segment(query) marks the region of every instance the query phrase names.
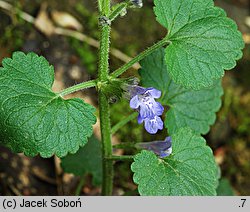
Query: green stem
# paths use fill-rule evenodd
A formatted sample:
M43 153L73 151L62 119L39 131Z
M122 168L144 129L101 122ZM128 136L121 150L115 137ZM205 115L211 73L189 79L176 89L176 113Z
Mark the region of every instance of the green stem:
M102 13L107 17L109 17L110 13L111 0L101 0L103 1L102 6Z
M118 77L130 68L136 63L138 62L159 48L164 46L170 44L170 41L165 38L155 44L139 54L130 61L118 69L114 71L111 75L111 77L116 78Z
M137 143L129 142L124 142L122 143L113 145L113 148L116 149L134 149L135 148L135 144Z
M138 114L139 113L135 112L131 114L124 119L123 119L114 126L113 126L111 130L111 134L114 134L115 133L121 128L129 122L138 116Z
M128 4L129 3L123 2L125 3L120 3L118 7L113 11L112 12L110 16L109 17L110 21L113 21L114 20L127 8Z
M59 97L60 96L64 96L80 90L86 89L87 88L94 87L98 84L96 84L96 80L91 80L86 82L80 83L78 84L65 89L60 92L58 92Z
M105 95L102 91L99 91L99 102L100 118L100 122L101 134L103 146L102 150L103 164L103 172L102 191L102 195L112 195L113 183L113 165L112 161L105 159L108 158L112 155L112 149L111 136L110 131L111 133L110 118L110 113L109 104L107 99Z
M107 160L112 154L111 132L110 119L110 109L108 100L106 96L103 92L101 88L99 88L98 96L99 102L100 123L101 135L103 146L102 150L103 166L103 174L102 191L102 195L112 195L113 185L113 163L111 160ZM100 27L100 39L99 62L98 73L100 85L103 81L104 83L108 81L109 67L109 62L110 34L111 29L109 25L104 25ZM102 0L102 13L109 17L110 11L110 0Z
M134 156L132 155L123 155L119 156L113 155L105 159L112 161L117 161L121 160L124 161L125 159L125 161L129 160L130 161L134 159Z
M110 30L111 30L109 25L103 25L105 26L101 26L101 32L99 56L99 71L98 69L99 80L100 82L104 82L108 80L109 68L109 61L108 63L109 56L110 40Z
M98 8L100 15L102 12L102 8L103 0L98 0Z
M76 189L75 194L77 196L79 196L81 193L82 188L84 184L85 178L85 176L81 176L80 181Z

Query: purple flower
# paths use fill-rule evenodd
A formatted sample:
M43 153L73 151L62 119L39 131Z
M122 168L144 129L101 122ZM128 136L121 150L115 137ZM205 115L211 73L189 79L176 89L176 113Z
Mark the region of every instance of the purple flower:
M137 148L144 149L151 151L152 151L156 154L161 158L163 158L169 156L172 152L172 141L170 136L169 136L164 139L166 140L160 141L155 141L149 142L137 143L136 146Z
M131 86L127 86L126 91L127 89L127 95L130 99L130 106L132 109L136 109L139 113L138 118L138 122L140 125L143 121L145 123L144 126L148 133L154 134L159 130L163 130L163 123L160 117L163 114L164 108L160 103L155 101L156 98L160 98L162 92L152 87L148 88L144 88L136 85L129 85Z
M155 101L155 98L160 98L162 92L154 88L144 88L137 86L136 90L137 90L136 94L131 98L130 103L130 107L134 109L140 109L139 112L142 119L149 118L154 118L156 114L157 117L158 116L162 115L162 114L164 110L163 106L158 102Z
M155 116L152 118L148 118L142 119L140 115L139 113L138 118L138 122L140 125L143 121L145 122L144 126L148 133L153 134L157 133L158 130L162 130L163 128L163 122L159 116Z

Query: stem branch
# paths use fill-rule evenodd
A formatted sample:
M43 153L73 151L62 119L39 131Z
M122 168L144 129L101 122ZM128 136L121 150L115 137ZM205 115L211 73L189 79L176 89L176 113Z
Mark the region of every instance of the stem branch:
M114 134L115 133L121 128L129 122L138 116L138 114L139 113L135 112L131 114L122 120L112 127L111 132L111 134Z
M113 148L116 149L134 149L135 148L135 144L137 143L131 142L124 142L117 144L113 145Z
M111 75L111 77L116 78L118 77L130 68L136 63L138 62L159 48L164 46L170 44L170 41L165 38L155 44L144 51L142 52L127 63L118 69L114 71Z
M126 9L128 5L128 3L124 2L125 3L120 3L118 7L113 11L112 12L109 17L110 21L112 21L116 19L120 14L121 16L121 14L125 9L126 11Z
M85 88L95 87L96 85L96 80L92 80L88 81L81 83L78 84L67 88L58 93L59 96L64 96L80 90L87 89Z

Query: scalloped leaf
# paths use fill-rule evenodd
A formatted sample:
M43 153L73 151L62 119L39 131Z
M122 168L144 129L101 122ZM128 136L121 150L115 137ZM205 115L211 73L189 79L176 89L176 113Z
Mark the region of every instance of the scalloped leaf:
M216 80L221 78L224 74L224 70L230 70L236 65L236 61L242 57L242 50L244 47L244 42L241 33L237 30L237 26L234 21L227 17L225 12L221 9L214 6L213 0L177 0L154 0L155 6L154 11L157 17L158 22L160 23L168 29L167 39L172 42L166 49L166 54L165 58L169 71L171 77L176 83L188 88L192 88L197 90L206 87L212 86Z
M96 121L94 114L95 110L92 106L83 102L83 100L77 98L73 99L65 100L58 95L52 92L52 85L54 81L54 71L45 58L37 55L33 53L25 54L21 52L15 52L12 58L7 58L2 61L3 66L0 70L0 139L1 143L10 148L15 152L23 152L28 156L34 156L39 153L42 157L50 157L55 153L58 157L62 157L69 153L75 153L79 148L87 143L87 137L92 136L92 126Z
M223 90L220 82L217 82L213 87L197 91L185 88L173 82L173 81L169 76L167 66L164 59L165 53L163 48L154 52L145 58L140 62L142 67L139 73L141 76L141 82L143 86L148 87L153 87L158 89L162 91L162 96L160 100L162 104L171 107L166 114L165 125L168 129L168 133L172 134L180 128L185 127L189 127L199 134L206 134L209 130L211 125L215 123L216 117L216 113L219 109L221 105L221 97L223 93Z
M102 160L101 143L93 136L91 137L90 137L88 142L85 146L80 148L78 152L74 154L70 154L65 157L61 159L61 165L64 171L69 173L73 173L75 175L81 176L85 175L89 173L92 174L93 178L93 184L97 186L101 185L102 179Z
M135 156L134 161L131 166L131 169L134 173L133 179L136 184L138 184L138 190L141 195L150 196L189 196L194 195L201 196L216 195L216 189L218 184L217 171L217 167L211 149L206 144L205 139L197 135L191 130L187 128L182 128L177 133L172 136L172 147L173 151L171 155L163 159L158 158L153 152L144 150Z

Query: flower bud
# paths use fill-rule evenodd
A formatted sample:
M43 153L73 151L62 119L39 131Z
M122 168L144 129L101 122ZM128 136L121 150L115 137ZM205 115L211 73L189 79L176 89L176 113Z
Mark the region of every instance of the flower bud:
M130 0L131 4L132 3L134 7L140 8L144 5L143 4L142 0Z
M158 155L161 159L162 158L169 156L172 152L172 141L170 136L169 136L164 139L166 140L160 141L156 141L148 142L138 143L134 146L139 149L143 149L151 151Z

